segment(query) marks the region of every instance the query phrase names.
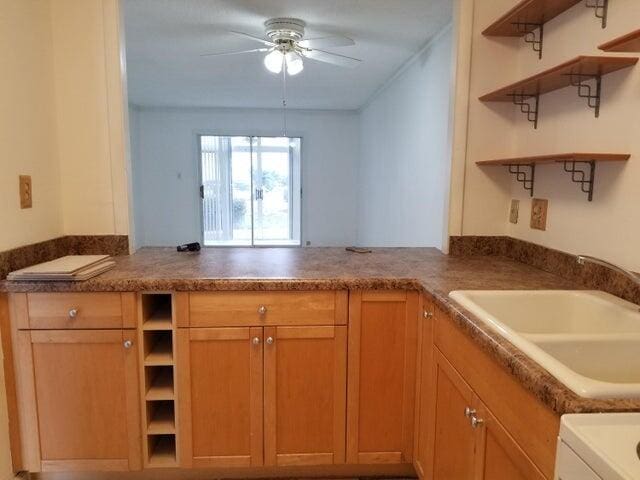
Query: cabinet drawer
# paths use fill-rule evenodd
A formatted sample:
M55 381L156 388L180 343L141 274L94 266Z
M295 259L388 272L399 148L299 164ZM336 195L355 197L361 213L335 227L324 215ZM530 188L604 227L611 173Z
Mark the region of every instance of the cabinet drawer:
M107 293L31 293L26 295L26 304L28 315L28 329L86 329L99 328L106 329L110 328L135 327L133 294Z
M199 327L269 325L345 325L347 318L347 291L320 291L302 292L235 292L191 293L189 301L189 327Z

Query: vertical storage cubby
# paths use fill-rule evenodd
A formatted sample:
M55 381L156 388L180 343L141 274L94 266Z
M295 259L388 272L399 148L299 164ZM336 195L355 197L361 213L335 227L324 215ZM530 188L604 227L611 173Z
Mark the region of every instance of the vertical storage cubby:
M141 362L142 368L141 381L143 392L144 463L148 467L177 467L176 444L176 428L175 341L175 320L172 295L168 293L142 293L140 297L140 314Z

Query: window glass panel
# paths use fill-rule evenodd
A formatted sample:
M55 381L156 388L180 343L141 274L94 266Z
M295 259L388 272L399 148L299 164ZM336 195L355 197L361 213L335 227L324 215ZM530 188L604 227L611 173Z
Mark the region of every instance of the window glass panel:
M236 137L202 136L200 140L201 156L203 241L205 246L226 245L300 245L300 139L283 137Z

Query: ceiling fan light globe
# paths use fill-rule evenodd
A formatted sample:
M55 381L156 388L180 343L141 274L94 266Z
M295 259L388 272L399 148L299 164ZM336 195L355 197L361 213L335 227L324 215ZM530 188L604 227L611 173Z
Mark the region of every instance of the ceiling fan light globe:
M285 55L285 59L287 68L287 73L292 76L299 74L304 68L303 62L301 56L294 52L289 52Z
M264 60L264 64L267 69L271 72L277 74L281 73L283 66L283 61L284 55L278 50L274 50L265 56Z

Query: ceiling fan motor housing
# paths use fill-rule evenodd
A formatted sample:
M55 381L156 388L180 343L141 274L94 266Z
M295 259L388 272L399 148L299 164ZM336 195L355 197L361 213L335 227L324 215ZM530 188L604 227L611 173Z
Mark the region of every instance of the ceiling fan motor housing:
M303 20L295 18L286 18L276 18L270 19L265 22L265 28L266 34L274 43L279 44L297 42L303 39L305 31L306 24Z

